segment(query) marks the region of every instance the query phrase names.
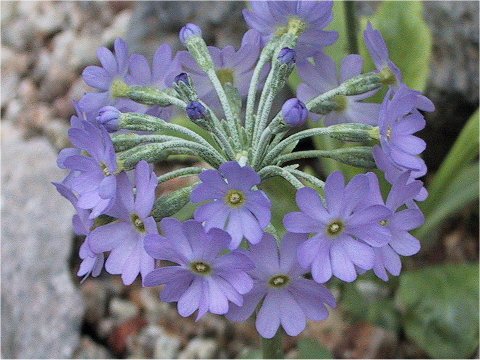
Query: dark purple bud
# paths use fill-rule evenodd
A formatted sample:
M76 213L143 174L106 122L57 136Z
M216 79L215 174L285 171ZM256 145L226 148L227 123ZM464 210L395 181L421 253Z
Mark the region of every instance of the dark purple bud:
M119 120L121 113L118 109L112 106L105 106L100 109L96 118L99 123L103 125L108 132L116 132L119 128Z
M308 111L304 103L297 98L293 98L286 101L282 107L282 113L284 121L289 125L293 127L295 126L299 126L303 125L306 121L308 116Z
M287 47L281 49L277 58L281 63L291 65L295 64L296 58L296 54L295 50Z
M175 75L174 81L177 85L178 84L181 82L186 83L184 84L189 85L189 77L187 73L183 72L184 73L181 73L176 76Z
M185 45L188 39L194 36L202 37L202 32L200 28L200 27L192 23L188 23L183 27L181 29L179 35L180 41Z
M196 101L191 101L186 108L186 112L188 116L191 120L197 120L205 118L207 111L205 107L200 103Z

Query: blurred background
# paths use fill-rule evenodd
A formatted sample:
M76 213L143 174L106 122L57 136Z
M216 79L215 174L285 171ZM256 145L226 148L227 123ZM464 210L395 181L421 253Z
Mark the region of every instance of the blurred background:
M60 181L65 174L56 167L56 153L68 144L69 117L73 114L72 99L78 100L88 89L79 75L87 65L97 64L96 49L100 46L111 47L116 37L124 37L132 50L150 56L161 43L168 42L179 50L178 31L186 22L194 22L202 28L207 43L221 47L231 43L238 47L246 27L241 12L244 2L103 2L1 1L1 77L2 217L1 272L2 358L239 358L258 357L259 342L252 322L234 325L223 318L209 314L198 322L179 317L173 304L160 303L157 289L141 289L140 282L125 288L118 277L104 274L81 284L77 276L79 239L74 237L71 227L72 207L54 191L51 181ZM413 87L423 91L436 104L436 112L427 115L427 128L420 134L428 143L424 156L429 168L426 184L435 188L433 200L423 205L427 218L426 228L417 233L424 245L421 253L405 261L403 274L386 284L367 275L353 284L330 283L339 304L326 321L310 324L300 337L285 339L284 348L288 358L478 358L478 111L479 77L478 73L479 3L455 1L415 2L391 2L387 7L379 2L354 2L360 27L370 18L382 31L392 52L393 59L406 74ZM337 3L333 28L344 31L343 4ZM331 54L335 58L346 52L345 32ZM293 96L286 88L283 100ZM173 183L167 191L185 184ZM313 147L313 143L302 143L301 147Z

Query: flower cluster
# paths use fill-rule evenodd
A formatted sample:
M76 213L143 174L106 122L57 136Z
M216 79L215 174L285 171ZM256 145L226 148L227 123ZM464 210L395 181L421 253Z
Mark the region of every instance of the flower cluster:
M159 297L164 302L175 302L182 317L197 313L198 320L208 312L223 315L233 321L245 321L257 310L256 327L261 336L271 339L281 327L292 337L305 330L307 320L323 320L337 303L325 284L334 276L349 283L370 269L382 280L401 272L401 256L411 256L420 250L419 242L408 232L422 225L424 216L414 202L424 200L427 195L420 178L427 172L420 155L426 143L414 135L425 126L424 111L434 111L431 101L402 82L401 70L391 61L382 35L369 24L363 36L377 70L362 74L363 60L358 54L344 57L338 74L336 64L322 50L337 40L337 32L323 30L332 19L332 2L290 1L255 2L243 15L251 29L244 35L240 49L207 47L199 27L191 23L180 29L180 39L188 51L173 52L168 44L160 45L150 64L143 55L129 54L125 41L116 39L113 52L103 47L97 53L101 66L88 66L83 73L84 81L97 91L86 94L76 105L77 114L72 116L69 137L74 147L60 151L58 166L69 171L63 182L54 184L59 192L71 202L77 212L72 221L76 233L86 237L81 247L79 277L99 276L103 268L110 274L119 275L127 286L140 276L143 286L165 285ZM299 169L296 159L324 157L359 167L378 167L392 186L386 200L382 198L378 178L373 172L357 175L347 182L340 170L327 175L325 181ZM280 238L272 220L274 208L281 212L281 202L266 191L264 180L281 178L296 189L297 211L282 215L286 234ZM299 140L313 136L325 136L362 145L330 150L296 151ZM296 97L286 101L277 113L272 113L273 101L295 67L303 80ZM154 165L176 154L201 160L209 166L181 168L157 177ZM156 188L173 178L198 175L197 183L158 197ZM181 223L174 215L189 202L195 206L191 219ZM187 127L170 120L174 110L197 125ZM309 117L324 126L290 133L291 128L303 126ZM363 102L384 87L388 88L381 104Z

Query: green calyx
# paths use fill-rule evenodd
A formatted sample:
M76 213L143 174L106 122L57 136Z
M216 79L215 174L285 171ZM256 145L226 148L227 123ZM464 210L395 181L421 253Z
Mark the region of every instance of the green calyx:
M233 70L228 68L224 68L216 70L216 73L219 80L222 85L231 84L233 85L234 83L234 77Z
M111 89L111 95L113 98L124 97L128 97L129 92L130 88L125 82L119 79L117 79L112 82Z

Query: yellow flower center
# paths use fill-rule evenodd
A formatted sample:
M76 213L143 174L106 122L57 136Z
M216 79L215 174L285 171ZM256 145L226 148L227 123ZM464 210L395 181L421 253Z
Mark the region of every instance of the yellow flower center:
M131 217L132 222L134 226L139 232L143 233L146 231L145 226L143 222L137 214L132 214Z
M238 190L230 190L225 197L226 204L232 207L240 207L245 201L245 197L243 192Z
M336 236L340 235L343 231L344 230L344 226L343 222L339 220L336 220L332 222L327 226L327 234L331 236Z
M289 284L290 280L290 279L287 275L281 274L280 274L272 276L269 280L268 283L271 287L280 288L285 286Z
M196 261L198 262L192 262L190 266L192 271L198 274L203 275L209 274L211 272L211 268L209 264L206 263L201 261Z

